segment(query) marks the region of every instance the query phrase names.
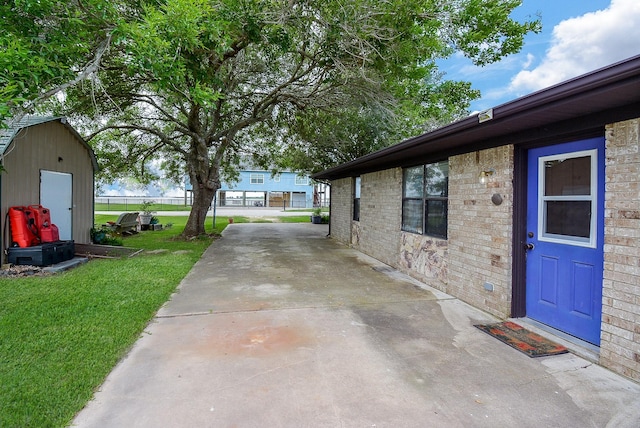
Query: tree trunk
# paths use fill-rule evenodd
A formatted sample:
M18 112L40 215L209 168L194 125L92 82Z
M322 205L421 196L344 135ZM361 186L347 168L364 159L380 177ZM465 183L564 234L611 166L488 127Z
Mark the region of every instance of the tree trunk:
M197 184L193 186L193 205L188 219L182 234L183 237L190 237L199 236L205 234L205 224L209 208L213 200L215 194L219 187L211 189L201 185L199 187Z
M227 144L221 144L216 150L216 156L210 157L209 148L204 137L200 138L192 138L191 147L186 159L193 193L193 205L188 219L181 236L188 238L205 234L205 223L207 214L217 190L221 188L220 175L220 170L221 166L220 161ZM198 109L192 111L190 123L192 128L196 130L201 129L196 119Z
M205 234L205 225L207 214L217 190L221 187L219 176L219 164L214 162L209 163L208 159L206 146L194 140L191 153L187 160L187 165L192 186L193 198L193 205L188 219L181 236L188 238Z

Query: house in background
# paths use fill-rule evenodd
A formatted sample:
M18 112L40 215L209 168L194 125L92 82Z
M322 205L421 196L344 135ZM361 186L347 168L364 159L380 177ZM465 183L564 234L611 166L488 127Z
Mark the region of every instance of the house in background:
M94 224L94 174L98 167L95 156L91 148L67 122L63 117L27 117L10 129L0 130L0 151L5 171L0 174L0 199L2 240L0 244L3 255L10 242L9 229L6 224L8 208L15 206L42 205L50 210L52 222L58 227L61 240L73 240L78 243L90 243L90 231Z
M223 182L216 199L218 206L228 206L241 207L254 206L288 208L308 208L317 205L317 195L314 203L314 186L309 177L292 172L284 172L273 175L270 171L258 170L242 170L239 175L239 181L230 184Z
M575 343L603 366L640 382L640 55L518 99L460 121L317 174L312 178L331 181L331 236L434 287L503 319L517 317Z

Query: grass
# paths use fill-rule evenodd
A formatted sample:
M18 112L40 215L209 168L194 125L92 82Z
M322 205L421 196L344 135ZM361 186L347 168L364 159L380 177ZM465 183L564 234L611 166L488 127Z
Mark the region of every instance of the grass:
M211 237L187 242L175 238L186 222L186 216L166 218L174 224L172 229L153 232L146 232L124 239L124 245L150 250L163 249L167 251L157 254L143 254L132 258L95 260L65 273L44 277L0 278L0 356L2 367L0 378L0 427L66 427L75 415L86 403L110 371L137 339L147 324L211 242ZM227 219L220 219L215 228L220 231L226 226ZM99 224L115 216L96 216L96 223ZM210 224L206 231L212 232L214 227Z
M159 212L158 217L163 226L172 223L172 228L159 231L146 231L123 239L123 246L163 251L155 253L144 253L131 258L115 259L97 259L64 273L42 277L0 278L0 378L0 427L66 427L90 399L96 389L142 333L144 328L213 240L209 237L188 241L177 239L187 220L187 216L164 216ZM228 218L219 216L214 227L209 219L206 225L207 233L221 232L228 224ZM99 225L118 218L114 215L95 215L95 223ZM286 222L309 222L309 215L280 218ZM234 215L234 223L246 223L253 219Z
M172 238L179 234L183 229L187 220L187 215L174 216L162 215L162 212L155 215L158 219L160 224L164 226L171 225L169 229L165 228L160 231L156 231L152 233L142 233L124 238L126 246L136 246L132 243L140 242L149 245L155 245L159 241L163 241L158 238ZM208 217L205 223L206 233L220 233L228 224L228 217L217 216L215 226L215 228L212 222L212 218ZM104 224L108 221L113 221L117 220L118 214L95 214L95 224L100 225ZM233 218L235 223L246 223L251 221L249 218L241 216L234 216Z
M163 226L172 223L172 228L156 231L146 231L123 239L124 246L144 249L148 251L132 258L112 259L96 259L64 273L41 277L0 278L0 341L0 427L66 427L90 399L108 374L139 337L146 326L212 241L209 236L189 241L177 239L187 220L187 216L164 216L159 212L157 216ZM207 219L206 231L209 235L222 231L229 223L228 217L218 216L215 226ZM95 215L95 224L100 225L117 219L117 215ZM309 222L309 215L279 218L284 222ZM257 220L234 215L234 223L244 223ZM164 250L150 254L148 250Z
M310 222L310 215L306 215L302 216L284 216L279 218L280 222L285 223L299 223Z

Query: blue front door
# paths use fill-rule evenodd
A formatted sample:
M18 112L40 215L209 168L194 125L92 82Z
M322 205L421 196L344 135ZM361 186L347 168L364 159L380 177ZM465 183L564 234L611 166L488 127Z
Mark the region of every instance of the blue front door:
M604 209L604 138L590 139L529 150L528 155L526 298L526 309L528 317L599 346L601 325L603 266Z

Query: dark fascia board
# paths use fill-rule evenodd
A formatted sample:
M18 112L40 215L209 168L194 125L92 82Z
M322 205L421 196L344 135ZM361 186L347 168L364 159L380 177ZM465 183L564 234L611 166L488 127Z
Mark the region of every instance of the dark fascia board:
M400 143L316 174L311 177L320 180L332 180L386 169L420 164L427 160L443 159L452 155L509 144L533 143L538 140L550 140L564 136L604 134L604 126L609 123L640 117L640 59L639 55L517 99L493 108L493 119L480 123L477 114L425 134L408 139Z

